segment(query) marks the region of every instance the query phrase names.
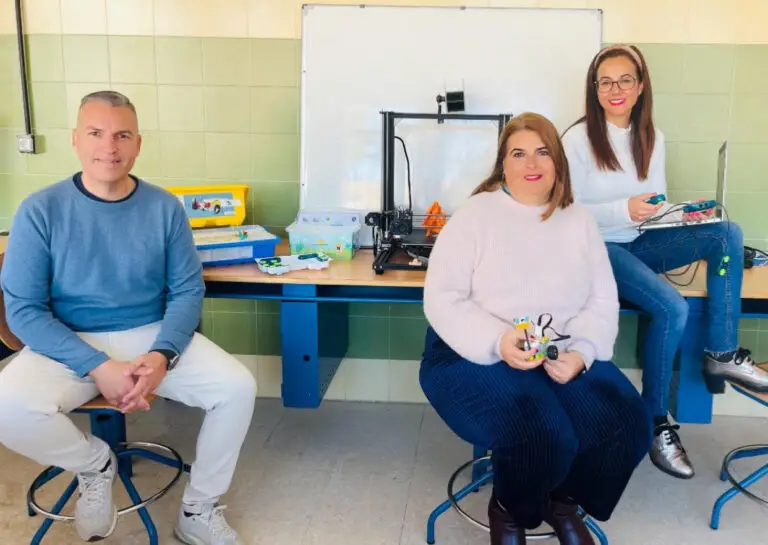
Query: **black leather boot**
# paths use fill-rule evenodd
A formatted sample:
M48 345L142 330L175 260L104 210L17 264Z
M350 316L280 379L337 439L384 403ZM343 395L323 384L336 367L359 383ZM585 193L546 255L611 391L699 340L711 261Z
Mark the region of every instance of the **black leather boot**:
M559 501L553 499L550 503L544 521L551 526L555 532L561 545L595 545L594 540L582 517L579 514L578 507L575 503L568 501Z
M526 539L525 528L517 525L511 515L505 510L501 506L496 499L495 494L492 494L488 507L488 513L490 532L490 541L491 545L526 545Z

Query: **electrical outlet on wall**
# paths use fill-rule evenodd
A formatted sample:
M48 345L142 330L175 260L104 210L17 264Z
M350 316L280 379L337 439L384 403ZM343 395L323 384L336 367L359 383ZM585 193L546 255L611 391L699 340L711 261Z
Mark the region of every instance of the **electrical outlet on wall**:
M30 134L24 135L17 135L17 148L19 152L24 153L35 153L35 139L34 135Z

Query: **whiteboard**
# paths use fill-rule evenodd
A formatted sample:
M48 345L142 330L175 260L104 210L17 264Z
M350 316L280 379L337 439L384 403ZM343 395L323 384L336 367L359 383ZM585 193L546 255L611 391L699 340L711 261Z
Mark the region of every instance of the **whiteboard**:
M308 5L302 7L302 40L300 209L305 210L351 210L363 213L382 210L382 112L437 113L436 95L463 90L465 94L465 113L496 115L533 111L548 117L562 131L584 113L584 84L588 66L602 44L602 10L583 9L528 9L524 8ZM397 120L395 134L403 138L410 159L414 214L422 214L436 200L445 212L451 214L489 173L495 158L499 130L496 122L471 121ZM395 142L395 205L408 205L406 161L400 141ZM366 228L360 233L363 246L372 243Z

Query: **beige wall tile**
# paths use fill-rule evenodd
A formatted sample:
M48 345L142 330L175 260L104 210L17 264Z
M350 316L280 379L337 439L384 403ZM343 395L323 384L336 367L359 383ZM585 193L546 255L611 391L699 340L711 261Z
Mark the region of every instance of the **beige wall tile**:
M15 12L13 0L0 0L0 35L5 34L15 34L16 32Z
M109 35L151 36L155 33L154 25L153 0L106 0L106 9L107 27Z
M248 0L248 31L250 37L271 38L298 38L300 31L300 6L297 0Z
M23 7L24 32L28 34L58 34L62 32L61 21L60 0L24 0Z
M205 37L248 37L248 0L203 0L202 5L203 22L201 31L201 35Z
M198 37L202 35L204 22L202 0L153 0L155 34L159 36L193 36Z
M105 0L60 0L62 33L67 34L79 34L102 35L107 34L107 25L105 5Z

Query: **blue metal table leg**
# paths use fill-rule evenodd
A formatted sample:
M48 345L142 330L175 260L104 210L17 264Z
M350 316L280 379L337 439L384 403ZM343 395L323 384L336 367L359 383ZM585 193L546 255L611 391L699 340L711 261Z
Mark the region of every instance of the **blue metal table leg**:
M281 330L283 379L282 394L284 406L298 408L315 408L319 406L347 350L348 344L348 302L326 303L295 301L283 301L281 305ZM314 297L317 293L317 287L313 285L294 285L288 284L283 286L283 294L288 297Z
M677 421L683 423L711 423L712 417L713 396L709 392L706 386L702 372L704 351L706 339L706 316L705 301L701 298L688 298L689 310L689 316L679 351L680 367L676 387L673 392L672 407L671 412Z
M738 494L741 492L735 487L732 487L718 498L713 508L710 524L711 528L716 530L719 526L719 520L721 511L725 504ZM768 464L766 464L738 483L745 488L750 486L768 474Z

